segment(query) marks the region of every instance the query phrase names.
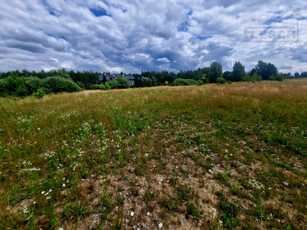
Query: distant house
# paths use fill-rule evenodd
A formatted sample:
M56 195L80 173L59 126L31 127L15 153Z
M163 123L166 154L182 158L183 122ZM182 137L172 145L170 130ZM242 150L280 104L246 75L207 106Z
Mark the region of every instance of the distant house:
M116 80L120 77L122 77L128 80L131 86L135 84L135 77L131 75L127 75L113 74L104 74L106 75L100 74L99 77L98 84L102 84L104 83L104 79L105 77L105 81Z
M131 75L126 75L128 76L123 76L123 78L127 79L129 82L131 86L135 84L135 77Z
M120 74L107 74L106 77L107 82L108 81L113 80L117 80L120 76Z
M103 74L99 74L98 79L98 84L103 84L103 80L104 76Z
M142 77L143 80L151 81L151 78L147 77Z

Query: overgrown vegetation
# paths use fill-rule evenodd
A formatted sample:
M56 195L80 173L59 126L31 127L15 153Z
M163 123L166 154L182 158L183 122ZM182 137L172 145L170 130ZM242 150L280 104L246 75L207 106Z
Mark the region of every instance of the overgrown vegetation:
M35 78L31 77L25 78L18 77L15 75L10 75L9 77L4 79L0 79L0 95L3 96L8 95L12 95L22 97L28 96L33 94L37 97L42 97L43 92L48 94L53 93L68 92L72 92L81 91L81 88L75 83L71 80L66 78L60 77L50 77L43 79Z
M91 90L68 94L44 95L46 89L39 80L32 78L32 84L25 84L31 79L25 78L24 86L37 97L45 96L42 101L31 97L17 100L10 97L0 98L0 229L203 229L304 229L306 225L306 173L307 83L305 79L295 80L260 82L256 84L245 82L222 85L213 84L200 86L172 87L163 87L104 92ZM14 78L2 82L17 90ZM54 89L59 89L54 82Z
M184 79L178 78L170 85L174 86L178 86L191 85L202 85L203 83L203 82L199 80L200 81L198 81L191 79Z

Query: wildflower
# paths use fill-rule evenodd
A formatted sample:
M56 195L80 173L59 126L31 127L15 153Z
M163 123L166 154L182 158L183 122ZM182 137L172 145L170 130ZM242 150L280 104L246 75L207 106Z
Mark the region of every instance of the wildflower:
M263 189L264 187L265 186L261 183L253 179L251 179L248 181L248 185L253 188L256 189Z

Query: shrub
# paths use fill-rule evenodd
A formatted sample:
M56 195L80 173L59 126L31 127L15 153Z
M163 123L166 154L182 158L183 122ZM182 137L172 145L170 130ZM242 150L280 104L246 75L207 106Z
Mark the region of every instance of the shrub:
M275 80L280 81L282 81L286 78L282 75L279 75L275 77Z
M110 90L111 88L109 84L110 83L106 83L102 86L104 86L104 90Z
M257 74L253 74L255 75L252 75L252 79L255 81L261 81L262 79L263 78L259 75Z
M70 92L81 91L81 88L75 83L71 80L61 77L50 77L45 79L33 78L35 77L23 78L18 77L15 75L10 75L8 78L0 80L0 96L4 96L8 94L15 95L20 97L24 97L38 92L40 88L40 95L44 90L44 94L64 92Z
M32 77L25 79L25 86L26 86L29 93L32 94L36 92L37 92L38 89L42 88L43 84L43 81L40 79L35 77Z
M81 91L81 89L76 83L71 80L61 77L50 77L43 80L43 87L50 90L50 91L55 93L64 92L72 92Z
M102 86L103 91L104 90L115 89L121 89L130 88L130 84L128 80L122 77L120 77L116 80L113 80L109 81Z
M108 82L109 85L111 89L118 89L119 87L119 82L116 80L112 80Z
M25 85L23 84L22 84L18 86L16 90L16 95L20 97L24 97L28 95L29 95L29 93Z
M40 99L44 97L45 96L45 92L44 89L41 88L36 91L38 92L36 92L32 95L36 98Z
M119 84L119 88L122 89L126 88L130 88L130 84L128 80L122 77L119 77L117 80Z
M16 92L17 88L23 83L23 80L21 78L17 77L17 75L16 74L12 74L6 79L7 83L7 90L10 94L14 94L12 93Z
M285 77L281 75L276 75L278 76L270 76L268 80L275 81L282 81L286 78Z
M216 81L217 84L225 84L228 82L222 77L218 77Z
M198 85L201 85L205 84L204 81L200 80L196 81L198 82Z
M85 89L86 87L84 83L80 81L78 81L76 82L78 86L82 89Z
M106 83L103 85L95 84L90 86L89 89L94 90L107 90L111 89L110 85L107 83Z
M95 84L93 86L92 84L89 88L89 89L94 90L101 90L103 85Z
M0 79L0 96L5 96L6 95L8 91L7 90L8 87L7 82L5 79Z
M256 74L251 75L253 76L249 75L246 75L243 79L243 81L251 82L255 82L263 80L262 79L262 77L255 73Z
M170 85L175 86L180 86L195 85L200 85L200 82L196 81L192 79L186 79L178 78Z

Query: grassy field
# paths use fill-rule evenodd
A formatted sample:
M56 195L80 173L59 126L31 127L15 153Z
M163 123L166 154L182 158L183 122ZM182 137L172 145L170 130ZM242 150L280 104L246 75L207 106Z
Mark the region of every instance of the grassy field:
M249 229L306 229L307 223L306 160L307 152L307 80L290 80L281 82L243 83L227 85L212 85L185 87L167 87L106 91L85 91L77 93L53 95L47 96L40 100L31 97L23 99L0 98L0 229L188 229L221 229L226 228Z

